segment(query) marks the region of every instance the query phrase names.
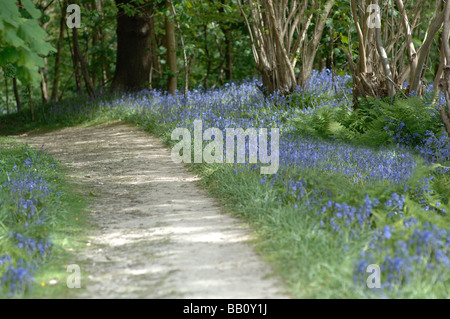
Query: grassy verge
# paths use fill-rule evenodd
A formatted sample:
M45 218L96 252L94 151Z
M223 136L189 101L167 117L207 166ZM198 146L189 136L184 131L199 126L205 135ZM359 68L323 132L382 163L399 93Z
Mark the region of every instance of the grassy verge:
M76 194L65 176L64 169L60 164L44 152L35 150L19 142L15 139L0 138L0 196L1 200L0 213L1 228L0 243L1 250L0 275L1 285L0 296L4 298L69 298L74 291L67 288L66 279L70 275L65 267L73 262L75 255L82 245L87 226L84 210L86 202L80 195Z

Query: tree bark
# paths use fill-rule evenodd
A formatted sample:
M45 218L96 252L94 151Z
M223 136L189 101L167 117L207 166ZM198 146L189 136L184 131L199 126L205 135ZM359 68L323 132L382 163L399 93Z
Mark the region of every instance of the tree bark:
M55 58L54 71L54 75L52 87L51 98L52 101L56 101L58 96L58 89L60 74L60 66L61 62L62 48L64 37L64 32L66 21L66 7L64 4L61 9L61 18L59 28L59 36L57 44L57 50Z
M16 77L13 77L13 87L15 99L16 100L17 112L20 112L22 110L22 106L19 93L17 84L17 80Z
M225 79L230 82L233 78L233 50L232 35L231 30L229 26L225 26L223 32L224 32L225 40L225 70L224 68L225 74Z
M72 44L70 39L70 35L68 29L66 29L67 31L67 36L69 47L71 54L73 69L75 77L76 89L76 90L78 94L82 94L83 90L82 88L81 79L79 71L79 62L73 48L72 49Z
M111 86L111 90L130 91L142 90L144 88L149 88L149 83L151 62L150 15L149 9L152 4L148 2L144 5L139 6L139 11L133 16L128 16L123 10L122 5L127 4L135 4L129 0L116 0L116 4L118 8L117 19L117 47L116 68L113 80Z
M440 81L439 87L444 94L446 102L446 107L441 105L440 112L441 118L444 124L444 126L449 137L450 137L450 64L450 48L449 44L450 30L450 2L447 1L444 12L444 26L442 34L442 41L443 51L441 57L441 64L444 64L444 60L447 65L443 69L443 77Z
M77 59L80 63L82 74L84 79L87 92L90 97L94 97L95 93L88 70L87 64L81 52L79 45L77 28L72 28L72 32L74 48L74 52L77 58Z
M39 68L39 72L41 77L41 81L40 85L42 100L43 103L48 103L49 99L49 95L48 90L47 83L44 72L44 68ZM44 59L47 60L47 58Z
M443 106L440 108L440 112L441 118L444 124L444 126L449 137L450 137L450 65L448 65L444 67L443 78L440 82L439 86L445 97L446 102L446 106L447 107Z
M10 114L9 100L8 83L6 74L4 74L5 90L5 94L7 110L7 114Z
M162 76L160 60L157 51L158 44L156 32L155 27L155 20L153 15L154 14L150 15L149 26L150 39L151 55L151 62L149 76L150 88L154 88L158 86L159 81ZM154 12L154 5L153 3L152 11Z
M165 38L166 46L167 62L169 69L169 73L167 83L167 88L170 94L174 94L177 88L177 64L176 47L175 30L173 18L174 14L169 0L165 0L165 5L166 9L170 12L170 17L168 16L165 17Z
M179 32L180 40L183 52L184 73L185 73L184 93L184 97L187 99L188 92L189 86L189 79L188 60L187 55L186 53L184 39L180 24L177 18L176 17L176 13L175 8L172 1L170 0L169 0L170 2L173 15L175 21Z
M28 85L27 88L29 101L31 113L31 117L32 121L35 121L34 110L34 105L32 100L31 91L30 85Z

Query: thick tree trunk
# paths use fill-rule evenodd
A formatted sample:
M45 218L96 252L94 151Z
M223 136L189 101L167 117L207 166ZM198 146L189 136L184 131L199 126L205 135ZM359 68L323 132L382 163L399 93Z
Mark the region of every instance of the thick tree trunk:
M165 38L167 53L166 51L167 57L167 62L169 69L169 73L168 77L167 86L169 93L174 94L177 88L177 66L176 45L174 20L173 16L174 14L169 0L165 1L166 10L170 11L171 16L165 16Z
M128 16L120 5L125 4L134 4L129 0L116 0L116 4L118 8L117 21L117 49L116 68L113 80L111 86L111 90L130 91L140 90L144 88L149 88L149 81L151 61L150 32L150 20L149 9L150 3L146 3L146 6L141 5L138 13L133 16Z

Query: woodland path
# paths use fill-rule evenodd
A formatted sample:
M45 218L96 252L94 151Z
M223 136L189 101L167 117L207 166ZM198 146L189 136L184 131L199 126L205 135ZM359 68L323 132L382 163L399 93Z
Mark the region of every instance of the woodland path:
M197 177L180 164L172 162L169 149L158 139L130 125L118 122L92 127L75 127L37 135L21 136L22 140L37 148L44 146L45 150L65 165L71 182L83 193L92 198L88 208L89 219L95 226L89 237L85 248L73 263L81 266L81 287L76 295L81 298L245 298L288 298L280 282L271 275L271 267L257 255L251 247L252 231L241 222L227 214L205 191L196 185Z

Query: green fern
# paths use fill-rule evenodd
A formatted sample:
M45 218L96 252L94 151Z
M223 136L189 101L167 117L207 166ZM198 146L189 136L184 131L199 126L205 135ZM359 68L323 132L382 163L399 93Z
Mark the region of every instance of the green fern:
M360 108L352 112L348 111L344 106L335 108L319 107L311 114L298 113L291 123L297 133L310 135L321 138L329 138L377 147L395 142L399 142L413 146L418 145L423 139L428 131L439 132L442 128L437 111L431 104L433 96L427 93L422 99L414 96L407 99L396 96L393 100L388 98L378 99L372 97L360 98Z

